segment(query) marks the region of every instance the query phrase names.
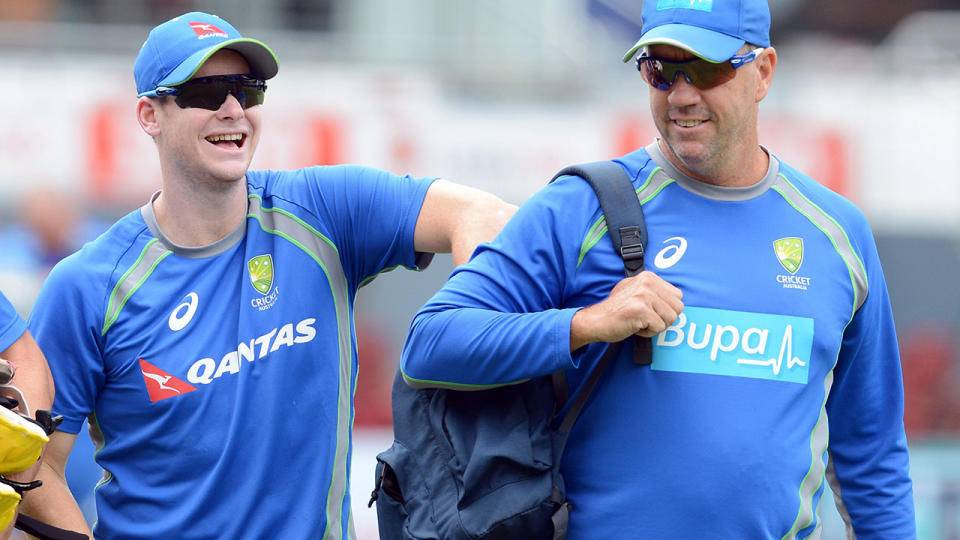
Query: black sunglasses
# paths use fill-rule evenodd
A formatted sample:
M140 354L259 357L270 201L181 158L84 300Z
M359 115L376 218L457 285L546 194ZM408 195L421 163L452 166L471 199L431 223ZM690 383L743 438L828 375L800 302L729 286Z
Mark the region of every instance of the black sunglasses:
M267 86L264 81L250 75L217 75L192 79L182 84L170 87L159 87L156 92L158 96L174 96L176 104L181 108L200 108L215 111L221 107L228 95L233 95L239 102L244 109L263 103L265 91Z

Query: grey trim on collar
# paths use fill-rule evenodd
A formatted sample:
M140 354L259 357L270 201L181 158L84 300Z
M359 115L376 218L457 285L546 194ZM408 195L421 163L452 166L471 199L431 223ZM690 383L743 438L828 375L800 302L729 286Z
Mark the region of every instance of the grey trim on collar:
M673 179L683 188L698 195L715 200L726 201L742 201L752 199L766 192L775 180L779 172L779 161L764 147L760 145L769 157L769 164L767 172L762 180L753 185L745 187L727 187L717 186L693 179L683 173L668 160L659 147L658 140L656 139L649 145L645 149L657 165L661 167L668 176Z
M202 258L215 256L225 252L238 243L245 235L247 223L246 216L241 222L239 226L223 238L205 246L195 247L181 246L173 242L161 231L153 209L153 203L162 191L158 190L151 196L149 201L140 209L141 215L152 234L168 249L178 255L189 258Z

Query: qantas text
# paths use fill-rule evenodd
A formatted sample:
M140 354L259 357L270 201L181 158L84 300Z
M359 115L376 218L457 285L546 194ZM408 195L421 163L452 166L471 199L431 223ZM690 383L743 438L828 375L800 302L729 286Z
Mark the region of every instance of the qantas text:
M263 358L269 354L276 351L282 347L291 347L295 345L312 341L316 337L315 318L308 318L295 323L289 323L260 336L238 344L237 349L227 353L218 361L213 358L202 358L193 363L188 372L188 382L195 384L207 384L227 373L234 374L238 373L244 360L248 362Z

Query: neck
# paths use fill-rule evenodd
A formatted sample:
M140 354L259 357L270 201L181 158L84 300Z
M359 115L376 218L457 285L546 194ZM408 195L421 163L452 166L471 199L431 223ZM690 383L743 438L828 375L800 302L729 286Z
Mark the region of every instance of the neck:
M759 145L756 141L748 145L743 145L743 150L734 155L730 155L725 152L709 161L700 163L687 163L676 156L663 139L658 139L659 146L665 157L682 172L694 180L721 187L748 187L762 181L766 175L769 167L769 156Z
M211 244L225 237L239 226L246 215L247 203L246 181L224 183L219 189L211 189L209 185L186 184L171 182L165 182L161 193L152 203L158 226L169 239L176 244L186 247L199 247Z

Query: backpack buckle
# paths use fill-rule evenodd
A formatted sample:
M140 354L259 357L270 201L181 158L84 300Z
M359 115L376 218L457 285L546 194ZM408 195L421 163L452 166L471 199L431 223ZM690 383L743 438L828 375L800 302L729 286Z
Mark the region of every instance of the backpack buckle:
M640 228L637 226L628 226L620 228L619 232L621 240L620 254L628 271L628 275L633 275L642 270L644 262L644 249L640 234Z

